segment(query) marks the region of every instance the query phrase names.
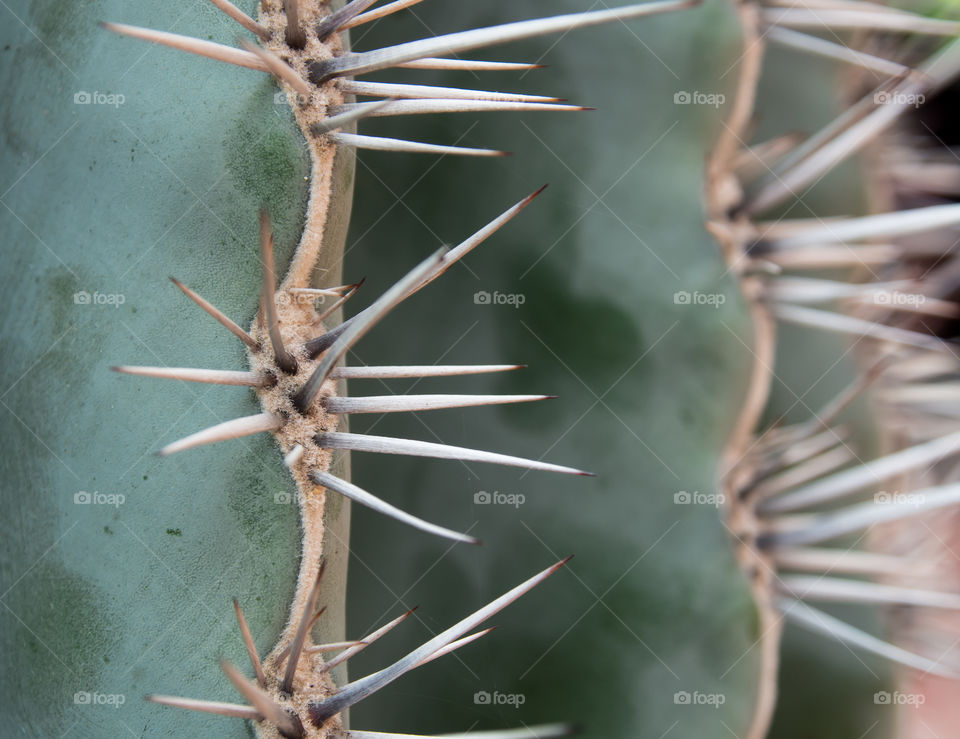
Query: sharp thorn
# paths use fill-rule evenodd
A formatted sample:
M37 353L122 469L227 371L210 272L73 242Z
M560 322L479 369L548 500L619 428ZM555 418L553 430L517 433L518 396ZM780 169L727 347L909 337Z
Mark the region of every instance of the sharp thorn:
M337 145L369 150L409 153L419 153L439 155L458 155L484 157L500 157L507 156L508 152L496 150L439 145L405 140L344 133L332 133L329 138Z
M282 418L271 413L263 413L235 419L211 427L183 438L164 447L156 455L163 457L168 456L188 449L263 432L278 430L285 423Z
M293 401L301 413L305 413L319 392L323 383L336 364L357 341L398 304L443 262L445 250L440 250L422 262L403 278L390 288L369 307L351 320L342 331L315 369L311 376L294 396Z
M250 681L234 666L226 660L221 660L220 667L234 686L264 717L268 721L275 725L283 737L298 739L306 735L304 729L299 719L295 714L289 713L281 706L275 702L269 694Z
M244 50L256 55L277 79L287 84L305 99L309 99L313 92L311 87L288 63L272 52L245 39L240 39L240 43Z
M355 95L385 98L390 97L397 99L435 99L454 100L541 103L557 103L561 99L554 97L497 92L481 90L421 85L372 82L351 80L347 79L339 81L338 86L342 92Z
M323 668L323 672L329 672L340 664L350 659L361 651L387 634L411 616L418 609L415 606L399 616L366 636L356 645L347 649L326 663Z
M267 686L266 678L253 638L239 602L237 598L233 598L233 603L238 623L244 643L256 675L259 686L265 689Z
M283 0L284 11L287 19L287 25L285 35L286 42L291 48L298 49L305 48L307 40L300 21L299 0Z
M425 457L497 464L584 476L593 476L592 474L573 468L506 455L423 441L340 432L321 432L314 437L318 445L324 448Z
M379 8L358 15L351 20L341 25L340 29L345 30L380 19L402 10L418 4L424 0L396 0Z
M323 471L312 471L309 476L313 482L327 489L340 494L355 502L422 531L456 541L474 544L481 543L478 539L425 521L405 512L382 500L355 485Z
M387 668L345 685L328 699L310 704L308 709L311 720L315 726L321 727L332 717L366 697L376 692L417 666L425 659L473 630L549 577L568 562L567 558L539 573L448 629L440 633Z
M334 113L339 116L359 111L365 112L365 117L377 117L411 115L475 112L579 112L594 109L581 106L551 103L513 102L492 100L446 99L394 99L374 110L368 110L365 106L377 105L377 103L351 103L342 105L334 109Z
M326 561L321 561L318 572L308 597L295 634L289 646L289 656L281 688L284 693L293 694L293 685L300 656L317 608L317 601L319 597L321 583L326 565Z
M345 25L372 6L378 0L351 0L342 7L321 20L317 26L317 36L320 41L324 41L334 33L343 29Z
M551 399L556 396L538 395L454 395L437 394L435 395L400 395L349 397L332 396L324 399L322 403L328 412L336 414L410 412L455 408L528 402Z
M211 0L211 2L228 16L250 31L257 35L261 40L266 41L270 40L271 36L270 32L258 23L228 0Z
M368 103L357 104L349 110L329 117L321 122L314 124L310 127L310 133L314 136L321 136L337 129L352 125L358 121L373 115L379 110L393 102L392 97L384 100Z
M144 700L161 705L230 717L240 718L255 721L261 721L265 718L258 710L251 706L232 703L209 701L164 695L147 695Z
M111 370L123 374L147 377L223 385L263 388L272 386L276 384L276 378L256 372L246 371L234 371L182 368L138 366L114 366Z
M295 374L298 369L298 364L294 356L285 349L282 339L276 305L276 298L275 293L276 281L273 246L274 242L273 232L270 218L265 209L261 209L259 214L261 255L263 263L262 299L269 335L274 352L277 365L282 371L288 374Z
M213 42L180 35L122 24L105 22L100 24L105 29L129 37L152 42L212 59L263 72L269 72L261 59L249 52Z
M249 347L254 351L259 351L261 348L257 341L219 310L192 290L175 278L171 277L169 279L191 299L222 325L243 341Z
M691 7L693 3L685 1L665 0L639 5L633 5L620 8L557 16L552 18L524 21L429 38L363 53L348 53L321 63L318 78L322 82L334 77L356 75L387 68L429 57L455 54L490 45L509 42L546 34L565 32L574 29L616 21L623 21L641 16L673 11Z
M778 598L775 602L776 606L788 619L809 630L832 637L842 643L858 647L889 660L928 673L956 679L957 673L942 666L938 663L883 641L861 630L796 600L785 598Z
M527 365L516 364L512 365L432 365L410 366L374 366L340 367L334 370L330 377L349 379L387 379L456 376L510 371L525 369Z

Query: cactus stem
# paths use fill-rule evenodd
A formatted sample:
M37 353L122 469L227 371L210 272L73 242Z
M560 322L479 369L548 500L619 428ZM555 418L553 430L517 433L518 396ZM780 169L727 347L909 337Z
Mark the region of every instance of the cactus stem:
M416 5L424 0L396 0L381 7L356 16L340 26L340 30L345 30L386 17L402 10Z
M578 28L689 8L697 4L697 0L661 0L661 1L618 8L557 16L549 18L524 21L477 29L414 41L369 52L349 53L318 63L318 80L322 82L335 77L358 75L437 55L455 54L487 46L548 34L565 32Z
M226 660L221 660L220 665L223 671L236 688L266 719L277 727L282 736L297 739L305 735L304 729L299 719L296 715L289 713L272 698L269 694L247 679L236 667Z
M147 695L144 700L161 705L230 717L242 718L254 721L261 721L265 718L255 707L239 704L210 701L163 695Z
M424 441L341 432L321 432L315 436L316 443L323 448L448 459L470 462L490 463L583 476L594 476L592 473L573 468L507 455Z
M810 600L835 602L897 605L956 610L960 610L960 595L944 592L906 587L885 585L857 580L823 576L787 575L777 579L777 588L785 594L805 601Z
M261 209L259 216L260 226L260 241L263 270L262 298L269 336L274 352L277 365L282 371L288 374L296 374L298 367L297 361L285 348L282 339L276 307L276 279L274 261L274 239L272 227L269 215L265 209Z
M154 367L146 366L114 366L110 370L123 374L213 384L262 388L270 387L276 384L276 378L266 374L249 371L216 370L189 368Z
M946 677L957 678L957 673L941 665L937 662L915 654L879 639L861 630L794 599L779 598L774 601L778 608L788 619L812 631L829 636L846 645L852 645L903 665L926 672Z
M334 33L343 29L345 25L372 6L378 0L352 0L344 6L326 17L317 24L317 35L320 41L324 41Z
M439 86L373 82L350 80L340 80L336 86L344 93L363 96L405 98L430 98L476 100L489 100L509 102L548 103L563 102L563 99L555 97L497 92L464 88L438 87Z
M283 5L287 20L287 26L285 34L285 40L290 47L296 49L302 49L306 44L306 35L302 28L300 21L299 0L284 0Z
M256 55L276 78L286 83L298 93L304 96L310 96L313 91L309 84L301 77L282 59L272 52L245 39L239 39L240 45L247 51Z
M395 507L353 484L325 472L317 470L310 473L311 480L316 484L340 494L359 504L364 505L374 510L420 530L453 540L473 544L480 544L480 540L422 520Z
M210 0L214 5L235 21L258 36L265 41L269 40L271 36L270 32L264 27L258 23L228 0Z
M244 614L237 598L233 598L233 603L240 631L252 665L256 675L259 686L264 689L267 687L266 675L263 670L262 664L257 652L255 644Z
M331 372L331 377L347 379L385 379L457 376L487 373L492 373L525 369L528 365L517 364L513 365L436 365L414 366L380 366L340 367Z
M411 153L419 153L439 155L453 155L487 157L501 157L508 156L509 152L498 150L441 145L397 139L344 133L330 134L330 139L339 146L371 150Z
M437 635L387 668L347 684L328 699L318 702L312 702L308 707L310 719L315 726L321 727L332 717L382 688L421 664L424 660L457 640L514 602L553 574L569 561L569 557L551 566L519 585L451 627Z
M218 309L182 283L174 277L168 278L190 298L205 311L246 344L255 352L261 349L260 345L256 340Z
M156 454L162 458L181 451L222 441L234 439L258 433L278 430L284 424L284 419L272 413L261 413L224 422L183 438L164 447Z
M326 562L321 561L318 572L309 595L293 639L289 646L289 656L286 669L281 687L282 692L289 695L293 693L293 684L296 674L297 667L310 627L313 622L317 606L322 578L325 570Z
M491 405L495 405L537 401L557 398L549 395L462 395L428 394L426 395L396 395L353 397L329 397L323 399L322 404L329 413L339 414L407 412Z
M100 25L107 30L130 37L148 41L219 61L263 72L270 71L261 59L253 53L213 42L156 30L103 21Z
M402 623L414 613L419 608L415 606L386 624L367 635L356 645L345 650L340 655L325 663L323 670L324 672L328 672L365 649L366 647L380 639Z

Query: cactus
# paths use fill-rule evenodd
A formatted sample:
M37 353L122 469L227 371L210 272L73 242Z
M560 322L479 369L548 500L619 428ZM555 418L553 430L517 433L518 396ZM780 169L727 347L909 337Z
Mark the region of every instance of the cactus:
M948 347L936 331L855 309L831 314L807 304L896 293L915 272L906 256L868 287L779 275L781 270L868 265L900 255L884 246L822 247L933 230L956 222L953 205L819 224L764 224L760 219L890 127L919 94L932 94L955 76L954 46L931 49L920 78L881 47L858 51L796 31L815 27L954 35L954 22L871 7L785 8L664 1L594 11L570 1L551 19L507 22L486 5L433 10L428 25L455 30L416 41L415 3L265 1L250 15L225 0L142 9L105 2L92 7L50 1L7 9L8 92L4 230L12 245L6 278L6 394L5 510L21 523L4 548L4 717L25 733L231 734L250 724L259 736L385 736L494 725L462 736L545 737L570 733L569 719L585 719L591 736L765 736L774 713L783 618L929 675L955 676L947 655L930 655L922 640L936 629L923 620L905 645L884 641L810 606L819 599L955 609L957 597L897 570L881 555L811 547L885 521L910 542L918 514L956 504L949 470L902 479L922 505L869 502L807 518L788 516L952 456L958 445L935 416L904 438L882 425L888 455L855 465L832 419L872 383L881 388L880 424L896 424L915 357L900 357L902 345L941 356ZM886 80L837 125L801 144L790 134L749 149L750 117L771 107L756 91L767 40L866 67ZM774 364L778 320L829 329L873 342L851 387L814 416L767 427L762 416L777 409ZM563 96L611 111L596 121L559 115L584 110L557 97L452 87L451 74L526 74L538 64L466 60L462 51L604 25L564 39L557 72ZM546 606L523 603L501 639L512 647L479 668L417 670L417 692L451 699L431 712L387 684L488 634L485 622L562 568L569 548L582 555ZM387 667L366 648L399 625L422 619L429 633ZM393 413L503 405L474 412L480 424L461 434L455 414L395 419ZM522 717L513 731L483 711L503 695ZM414 194L426 174L405 161L431 155L443 186ZM382 320L399 323L404 340L356 343ZM451 463L424 466L423 456L460 462L467 499L451 500ZM421 114L498 113L466 130ZM601 473L588 491L531 471L583 475L582 466ZM528 406L531 381L563 394L565 405ZM348 263L365 281L342 270L348 223L362 230ZM345 321L342 310L382 283L382 293ZM466 617L478 588L504 594ZM513 46L518 59L539 59L550 46ZM366 381L385 384L389 394L347 395ZM499 203L504 181L533 195ZM488 136L510 142L517 158L478 142ZM375 151L360 158L360 196L352 198L356 149ZM384 189L413 217L393 221ZM347 558L351 549L373 578L354 566L347 599ZM439 231L459 244L427 256ZM499 113L556 112L527 124ZM431 608L407 608L420 584ZM476 463L494 463L523 473L479 472ZM540 199L540 182L552 168L556 186ZM881 574L881 585L832 574ZM464 395L462 374L489 392ZM476 275L449 269L469 254ZM407 379L418 391L395 395L394 382ZM928 309L952 316L946 296ZM524 449L519 457L473 447ZM821 341L811 353L847 350ZM451 390L424 395L421 382ZM253 680L233 665L249 659ZM178 290L160 290L169 271Z

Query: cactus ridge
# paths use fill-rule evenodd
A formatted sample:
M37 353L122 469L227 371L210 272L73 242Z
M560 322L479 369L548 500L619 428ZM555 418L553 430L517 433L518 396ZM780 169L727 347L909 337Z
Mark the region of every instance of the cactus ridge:
M289 623L272 653L261 661L238 601L233 605L256 678L252 681L226 661L220 667L248 703L233 704L159 695L147 696L153 703L254 721L258 735L292 737L341 735L360 739L388 734L343 731L341 712L411 670L486 635L492 629L470 632L558 570L567 559L547 568L383 670L337 688L328 672L407 619L411 610L357 642L313 645L309 633L323 612L317 605L323 573L323 506L328 492L337 493L418 529L453 540L477 544L478 540L409 515L330 472L333 450L341 449L478 461L581 475L590 473L539 461L420 441L337 432L342 414L405 411L544 400L546 395L496 396L438 395L350 398L339 395L338 380L349 378L452 376L519 369L521 365L485 365L450 367L343 367L348 350L400 303L429 284L519 214L544 190L528 195L456 247L430 255L365 309L331 328L324 323L362 284L323 288L312 285L331 197L331 171L336 150L363 148L418 153L499 156L505 152L357 135L350 128L367 117L473 111L578 111L587 109L545 96L503 94L493 91L355 81L346 77L393 67L490 70L538 68L536 64L459 60L449 56L498 43L687 8L697 0L669 0L476 29L361 53L345 51L340 32L415 5L419 0L399 0L372 11L372 0L355 0L330 13L324 3L264 1L255 20L225 0L213 3L255 37L234 48L194 38L116 23L103 23L109 31L273 75L287 96L312 155L311 195L303 235L284 279L277 281L270 214L260 211L260 240L263 276L260 311L248 332L178 280L174 284L247 346L250 368L244 371L120 366L113 368L123 374L250 387L259 395L262 413L227 421L169 444L158 453L162 456L255 433L272 432L298 485L303 525L303 555ZM554 725L499 732L475 732L463 735L499 739L567 736L571 726ZM319 313L314 302L334 296L334 305ZM352 95L384 99L362 103L351 103ZM341 651L325 661L325 652Z

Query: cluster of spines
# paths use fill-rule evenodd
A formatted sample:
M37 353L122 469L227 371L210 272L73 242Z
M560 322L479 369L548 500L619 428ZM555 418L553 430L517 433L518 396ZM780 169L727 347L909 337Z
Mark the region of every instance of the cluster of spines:
M449 376L515 370L523 365L499 365L407 367L344 367L341 363L350 348L397 305L433 281L523 210L541 192L542 188L521 201L455 248L439 251L426 259L366 308L323 335L305 343L302 351L312 359L321 358L312 372L292 396L293 405L301 414L309 414L316 405L331 414L385 413L401 411L419 411L535 401L554 397L546 395L462 395L441 394L344 397L319 394L324 382L331 377L360 379L412 376ZM277 384L277 373L297 374L299 367L294 353L284 345L277 316L272 246L273 236L267 216L262 213L260 236L265 271L260 300L277 370L266 372L124 366L114 367L116 371L127 374L267 389ZM323 448L489 463L570 474L590 475L582 470L531 459L432 442L334 431L319 431L292 449L284 460L291 467L299 461L306 443ZM158 453L162 457L200 446L260 433L280 431L288 419L270 411L223 422L165 445ZM373 509L425 531L459 541L479 544L476 538L432 524L404 512L360 488L323 470L313 468L308 474L315 483ZM257 353L265 348L207 301L178 281L173 281L199 305ZM323 293L338 297L337 305L355 293L357 284L317 291L309 290L308 295Z
M252 40L242 39L240 49L201 39L117 23L103 24L112 31L269 74L290 88L299 101L308 105L318 87L332 83L341 93L382 99L371 102L348 103L326 109L323 121L311 125L310 135L328 138L334 145L385 151L489 157L507 154L499 150L451 146L351 133L343 129L367 117L487 111L581 111L589 108L567 104L558 98L481 90L353 80L354 76L396 67L473 70L536 69L538 64L477 61L455 58L457 54L488 46L617 21L679 10L695 5L700 0L660 0L656 2L517 22L432 37L366 52L348 52L323 61L308 61L305 79L280 56ZM352 0L339 10L322 19L313 30L320 42L337 33L367 22L377 20L416 4L410 0L400 0L371 11L372 0ZM305 37L295 0L283 3L287 18L286 43L293 49L303 48ZM225 0L217 0L215 4L263 42L270 40L270 31Z
M239 603L233 600L240 631L255 674L255 680L250 680L230 662L221 660L221 669L249 704L240 704L201 700L165 695L147 695L149 701L167 706L272 724L286 739L301 739L307 732L300 717L288 709L270 693L274 687L281 696L292 695L297 666L304 653L340 652L324 664L324 672L349 659L405 621L416 609L411 609L358 641L305 646L307 634L325 610L317 608L324 568L322 563L299 620L293 641L277 658L280 663L287 662L278 686L272 686L254 645L254 641ZM342 686L329 698L308 704L308 719L314 727L321 728L333 717L414 669L465 646L490 633L492 627L474 631L485 622L545 580L566 564L568 558L543 570L449 628L441 632L388 667ZM571 735L573 727L565 723L514 730L469 733L457 735L477 739L549 739ZM356 739L393 736L377 732L345 731L342 735Z
M810 606L812 601L960 610L960 594L909 586L915 564L902 558L855 548L872 526L916 518L960 504L960 484L947 483L911 490L909 495L841 505L866 491L928 469L960 453L960 431L953 430L865 462L852 451L846 431L835 419L857 396L909 364L957 369L957 344L924 328L924 321L960 318L957 303L927 295L923 280L907 279L895 267L915 257L935 262L947 255L942 250L925 253L901 240L960 225L960 204L943 204L854 218L831 218L765 223L752 220L795 198L846 159L873 143L916 104L919 95L933 95L960 76L960 42L950 42L916 69L836 43L840 31L857 28L898 33L957 35L960 25L856 0L807 0L799 5L770 0L760 14L765 39L811 53L851 63L883 77L882 83L808 139L789 135L744 150L734 164L743 195L731 211L735 219L746 219L751 236L733 264L741 274L760 277L764 286L758 298L779 321L842 334L879 350L878 357L842 394L804 423L770 429L760 435L735 469L745 474L737 490L737 504L751 510L755 529L746 536L773 569L774 604L789 621L915 669L942 676L960 677L960 666L947 653L935 659L903 649ZM788 273L839 270L868 281L848 281ZM830 30L831 40L796 32L800 28ZM824 546L846 536L856 536L855 546ZM910 325L896 319L905 314L917 319Z

